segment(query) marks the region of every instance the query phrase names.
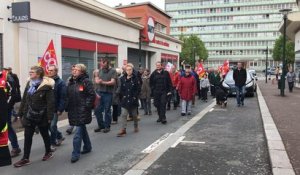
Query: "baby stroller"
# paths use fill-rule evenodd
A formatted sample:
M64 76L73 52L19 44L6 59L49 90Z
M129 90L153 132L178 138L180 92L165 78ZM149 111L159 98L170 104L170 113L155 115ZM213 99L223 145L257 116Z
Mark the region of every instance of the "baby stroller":
M219 84L219 85L215 87L216 89L216 104L222 106L220 107L225 108L227 105L227 101L228 93L227 89L222 86L222 83Z

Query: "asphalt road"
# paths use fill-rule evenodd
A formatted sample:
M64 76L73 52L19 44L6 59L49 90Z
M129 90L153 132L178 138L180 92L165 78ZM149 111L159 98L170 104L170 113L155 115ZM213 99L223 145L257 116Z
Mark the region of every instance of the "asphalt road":
M82 155L79 161L74 164L70 163L72 148L72 141L73 135L67 137L63 144L55 151L53 159L45 162L41 161L44 151L44 147L42 139L40 135L34 135L32 150L30 159L31 161L31 165L19 168L15 168L12 166L0 168L0 175L49 175L88 175L92 174L111 175L119 175L123 174L147 154L141 152L158 139L167 133L173 133L191 118L183 117L180 116L180 109L176 111L172 110L167 112L168 125L164 125L156 123L157 116L155 112L152 116L143 116L140 123L140 132L136 134L133 131L133 123L129 123L127 136L123 138L117 138L116 135L122 124L113 125L111 132L107 134L101 133L94 133L93 129L96 127L96 121L94 118L92 123L88 126L88 130L93 148L92 152L86 155ZM204 108L210 104L198 101L194 109L193 115L199 113ZM21 155L13 159L13 162L17 162L23 156ZM67 127L62 127L60 131L65 131ZM23 149L23 139L19 143Z
M272 174L266 142L263 129L260 111L256 97L252 98L246 98L245 106L240 108L236 107L235 98L230 98L228 107L225 109L215 106L214 110L208 113L189 130L184 134L185 138L174 148L170 148L149 168L145 171L144 175L268 175Z

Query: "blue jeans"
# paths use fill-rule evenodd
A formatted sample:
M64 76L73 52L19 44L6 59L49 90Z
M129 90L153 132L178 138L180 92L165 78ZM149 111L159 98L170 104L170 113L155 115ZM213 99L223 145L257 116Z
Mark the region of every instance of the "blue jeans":
M97 92L101 97L100 103L95 110L95 113L99 129L100 128L110 128L112 117L111 113L112 99L113 94L111 93L99 92L99 91ZM104 113L104 120L103 117L103 111Z
M57 140L62 139L62 134L59 130L58 132L57 125L58 119L58 115L55 113L51 122L50 129L51 134L50 138L52 146L53 145L55 145Z
M237 104L240 105L242 103L244 103L245 91L245 86L237 86L235 87L236 89L236 96Z
M14 149L18 149L19 147L17 136L15 131L13 127L12 126L11 118L12 116L12 110L8 112L8 136L11 143L12 148Z
M76 126L76 128L73 140L73 147L72 158L79 158L80 156L81 146L82 140L84 144L83 148L83 151L91 151L92 149L91 143L90 140L86 127L86 125L78 125L80 126Z

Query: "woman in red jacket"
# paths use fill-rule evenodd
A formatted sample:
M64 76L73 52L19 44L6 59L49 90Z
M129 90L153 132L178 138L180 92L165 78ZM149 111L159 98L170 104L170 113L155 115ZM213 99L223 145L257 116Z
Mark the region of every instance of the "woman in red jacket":
M191 69L186 67L185 74L183 77L181 77L178 87L179 93L182 100L182 110L181 115L184 116L185 116L187 112L188 115L191 115L191 105L193 97L196 93L197 91L195 78L191 75Z

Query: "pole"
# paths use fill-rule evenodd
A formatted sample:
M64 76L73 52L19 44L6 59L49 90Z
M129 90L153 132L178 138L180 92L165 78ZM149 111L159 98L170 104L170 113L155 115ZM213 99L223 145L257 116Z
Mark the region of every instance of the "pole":
M265 83L267 83L267 78L268 74L267 70L268 66L268 46L267 44L266 53L266 63L265 76Z
M139 41L139 54L138 52L139 60L139 69L141 66L141 61L142 57L141 59L142 55L142 47L141 49L142 45L142 39L141 34L140 32Z
M283 96L284 96L285 82L285 73L286 75L285 71L286 73L285 69L286 65L285 66L286 58L286 28L287 14L284 14L284 29L283 44L283 49L282 64L282 70L280 91L280 95Z

